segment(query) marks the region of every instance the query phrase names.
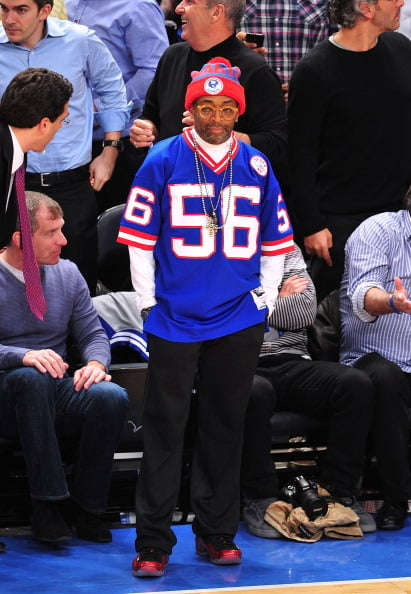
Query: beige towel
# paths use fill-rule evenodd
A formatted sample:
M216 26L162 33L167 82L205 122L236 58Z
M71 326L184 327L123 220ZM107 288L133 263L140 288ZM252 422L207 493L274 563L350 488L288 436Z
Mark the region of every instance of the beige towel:
M356 539L361 538L363 534L359 526L359 520L357 514L351 509L333 501L329 502L327 514L312 521L308 517L301 506L294 508L291 504L281 501L275 501L267 508L264 519L284 536L297 541L311 543L316 542L324 535L332 538L345 539Z

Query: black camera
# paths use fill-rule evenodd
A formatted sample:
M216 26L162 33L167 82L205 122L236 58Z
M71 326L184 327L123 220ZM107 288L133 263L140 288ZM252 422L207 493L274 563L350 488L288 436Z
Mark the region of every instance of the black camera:
M301 506L310 520L314 520L319 517L324 516L328 510L328 504L325 498L319 495L316 484L300 475L296 477L287 485L282 489L280 497L285 502L290 503L295 507Z

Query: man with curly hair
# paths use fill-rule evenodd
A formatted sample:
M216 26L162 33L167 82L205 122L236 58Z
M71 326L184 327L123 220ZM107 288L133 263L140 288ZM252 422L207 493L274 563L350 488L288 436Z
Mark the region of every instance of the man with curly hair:
M395 211L401 208L402 200L411 181L411 69L411 41L397 32L403 0L330 0L331 15L339 26L339 31L312 49L297 65L291 78L288 107L290 175L292 193L297 219L297 233L304 238L305 251L313 257L311 274L316 286L319 299L339 285L343 269L345 242L353 230L367 217L385 211Z

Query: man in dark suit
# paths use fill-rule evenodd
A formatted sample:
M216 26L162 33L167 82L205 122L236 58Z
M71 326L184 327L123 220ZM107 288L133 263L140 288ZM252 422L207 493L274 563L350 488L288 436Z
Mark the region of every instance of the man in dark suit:
M72 84L62 76L52 71L41 68L29 68L16 75L10 82L2 97L0 104L0 249L6 246L9 242L13 233L16 229L18 211L14 178L15 171L23 164L25 154L29 149L38 152L43 151L68 116L68 101L72 93ZM6 545L0 541L0 552L4 552Z
M25 154L29 149L40 153L52 139L61 126L67 122L68 110L68 101L72 93L72 84L62 76L52 71L41 68L30 68L20 72L11 81L2 97L0 104L0 249L7 245L16 228L17 214L17 208L14 173L23 163Z

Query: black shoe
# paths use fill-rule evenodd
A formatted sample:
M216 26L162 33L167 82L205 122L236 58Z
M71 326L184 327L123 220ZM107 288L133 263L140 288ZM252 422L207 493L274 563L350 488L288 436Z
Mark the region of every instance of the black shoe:
M376 521L377 527L382 530L398 530L403 528L407 517L408 509L408 502L384 502L382 506L377 512Z
M6 548L6 544L2 542L0 542L0 552L3 552Z
M74 521L74 525L78 538L99 543L105 543L112 542L112 534L104 522L99 515L96 515L79 508Z
M168 554L156 547L147 547L142 549L132 563L132 572L135 577L159 577L163 576L166 567L168 563Z
M218 565L225 565L240 564L242 560L242 553L229 535L213 535L202 537L196 536L196 551L199 556L208 556L211 562Z
M55 543L70 539L72 535L69 528L61 515L59 502L32 499L32 519L31 517L33 537L43 542Z

